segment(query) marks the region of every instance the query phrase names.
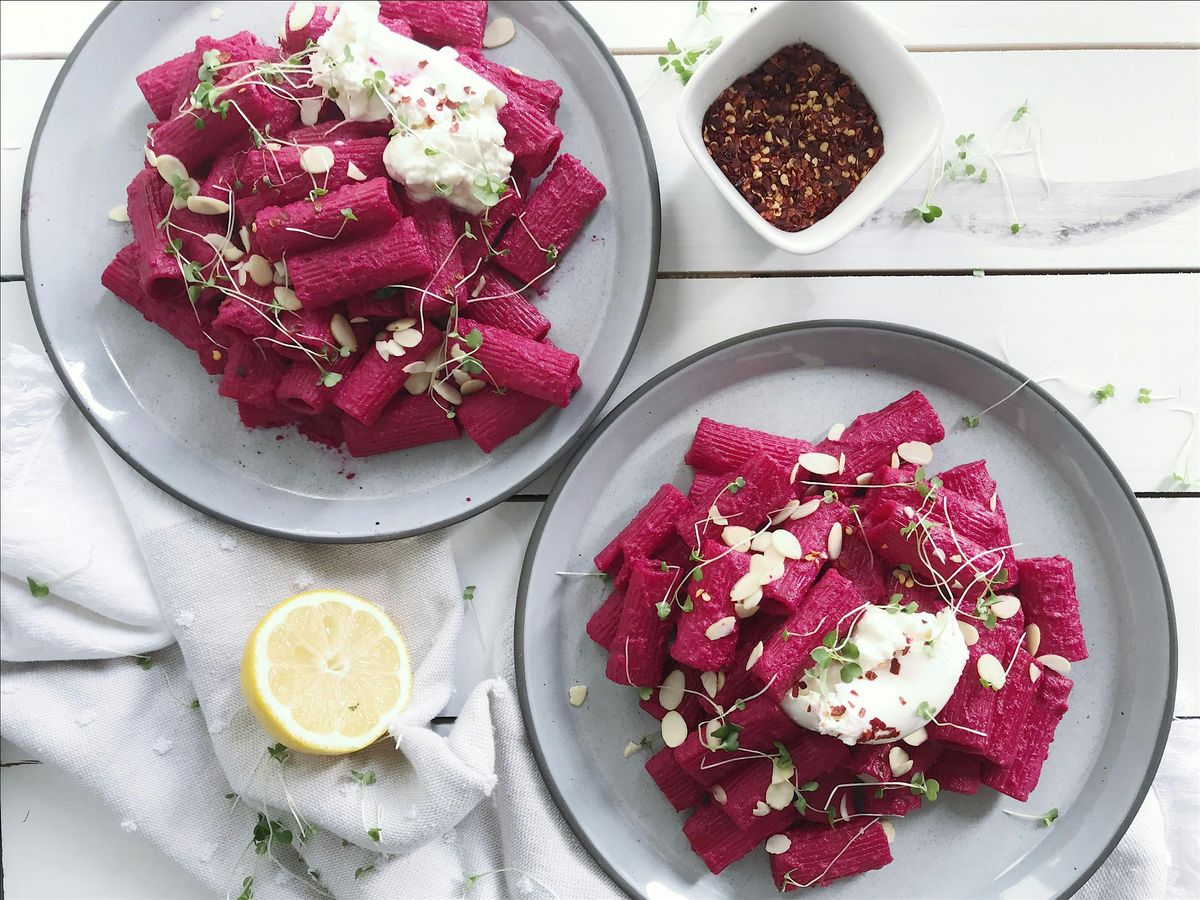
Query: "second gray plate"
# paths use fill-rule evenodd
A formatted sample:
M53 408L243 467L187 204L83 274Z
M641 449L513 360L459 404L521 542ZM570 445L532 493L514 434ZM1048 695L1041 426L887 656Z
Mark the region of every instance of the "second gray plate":
M61 71L41 119L26 177L22 238L27 284L40 334L60 377L87 418L117 452L159 487L213 516L265 533L305 540L358 542L423 533L474 514L520 490L583 437L618 382L640 333L656 277L659 239L659 196L654 158L636 103L608 51L569 4L496 1L491 15L512 17L518 37L493 55L497 60L559 83L565 90L557 123L565 135L562 149L579 157L607 187L608 196L545 285L547 294L537 302L553 323L554 342L580 356L583 386L567 409L548 411L537 423L486 456L467 439L354 461L290 433L280 442L275 431L247 430L191 353L104 291L99 273L129 237L128 227L107 221L107 212L125 198L125 186L139 169L149 111L134 82L135 74L189 49L201 34L229 35L245 28L269 40L286 16L287 2L230 3L219 23L211 21L212 2L111 4L87 33Z
M1105 453L1070 414L1032 383L969 430L959 420L992 404L1025 381L1019 373L965 345L903 327L856 322L812 322L739 337L686 360L653 379L606 418L576 455L543 511L525 561L515 631L518 687L539 766L560 808L585 846L629 894L646 898L776 898L767 856L761 848L716 877L691 852L675 815L643 768L646 753L623 759L624 744L658 728L638 707L636 693L604 679L605 654L584 633L585 622L606 594L598 579L562 577L555 572L591 570L591 559L665 480L686 488L691 476L681 460L701 416L809 439L917 388L926 394L948 427L946 440L935 447L934 471L983 457L998 482L1019 556L1065 555L1073 560L1090 658L1073 668L1075 687L1040 782L1029 802L1021 805L984 788L975 797L947 794L897 823L892 865L820 889L821 897L1057 897L1070 895L1100 865L1126 829L1153 779L1168 731L1174 696L1176 649L1171 597L1157 548L1135 498ZM1003 814L1004 809L1041 813L1052 806L1063 814L1051 829ZM576 683L590 686L585 705L571 708L567 689Z

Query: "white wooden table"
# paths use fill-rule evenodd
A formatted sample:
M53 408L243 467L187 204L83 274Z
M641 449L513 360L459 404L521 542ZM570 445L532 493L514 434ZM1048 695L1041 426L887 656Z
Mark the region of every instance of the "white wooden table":
M662 186L663 240L658 288L643 336L614 403L662 368L722 338L769 325L812 318L841 317L899 321L972 343L1034 375L1057 375L1046 387L1092 430L1120 466L1154 528L1170 574L1183 650L1176 714L1200 718L1200 663L1190 650L1200 632L1200 492L1180 492L1169 482L1192 421L1173 407L1200 407L1200 5L1185 2L1119 3L1015 2L995 3L871 2L895 28L940 93L945 108L947 144L960 132L991 133L1026 98L1042 123L1044 164L1052 192L1045 198L1028 158L1007 165L1026 230L1009 236L1002 197L994 185L953 186L941 195L946 215L933 226L904 222L900 215L924 195L925 173L915 178L881 217L823 254L800 259L769 250L730 213L687 154L674 126L678 82L658 71L655 56L690 23L695 6L690 0L633 3L581 0L576 4L612 49L641 104L654 146ZM114 815L47 765L18 765L2 769L5 895L9 897L202 897L203 890L136 835L121 833ZM3 2L0 61L0 282L3 341L40 348L26 299L18 232L21 179L38 115L65 57L103 2ZM456 528L455 541L473 550L460 564L463 583L473 583L484 635L494 635L502 603L514 593L524 548L554 473L520 496ZM751 14L755 3L713 1L709 9L719 29L728 35ZM457 696L463 697L491 664L465 642ZM1146 406L1133 401L1141 386L1178 399ZM1101 406L1084 389L1114 383L1118 395ZM0 751L6 765L26 756L7 742ZM1200 447L1192 447L1191 471L1200 474Z

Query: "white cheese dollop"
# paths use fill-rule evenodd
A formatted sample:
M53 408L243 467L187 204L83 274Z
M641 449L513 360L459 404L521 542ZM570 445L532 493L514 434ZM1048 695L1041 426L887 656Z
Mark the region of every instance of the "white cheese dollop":
M865 611L851 630L849 639L857 646L862 674L845 684L841 678L843 665L833 661L817 681L807 675L781 702L784 712L799 725L822 734L835 736L847 744L888 742L908 735L929 724L917 711L924 703L926 711L936 715L952 695L968 659L968 649L950 608L933 615L921 612L909 613L872 606Z
M506 134L496 115L507 99L501 90L457 62L457 52L448 46L437 50L395 33L379 22L379 2L348 2L341 7L330 28L319 37L311 61L313 79L338 106L347 119L369 121L391 118L398 128L385 149L384 162L390 177L403 184L411 198L420 202L440 196L467 212L478 214L488 206L478 195L492 193L509 177L513 156L504 146Z

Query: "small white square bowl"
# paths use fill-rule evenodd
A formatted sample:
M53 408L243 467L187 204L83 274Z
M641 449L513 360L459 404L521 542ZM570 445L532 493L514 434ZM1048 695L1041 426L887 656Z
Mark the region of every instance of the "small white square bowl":
M830 247L864 222L920 168L933 152L942 134L943 115L938 95L886 23L854 0L784 0L758 10L740 32L728 38L698 69L682 93L677 114L678 127L689 151L727 201L757 233L776 247L795 254L812 254ZM803 41L823 52L859 85L875 112L883 132L884 154L849 196L827 216L801 232L786 232L767 222L747 202L710 157L702 139L703 116L719 94L741 76L757 68L780 48Z

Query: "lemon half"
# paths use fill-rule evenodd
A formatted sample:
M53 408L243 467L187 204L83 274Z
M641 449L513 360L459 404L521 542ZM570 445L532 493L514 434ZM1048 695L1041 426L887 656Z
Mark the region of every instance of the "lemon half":
M336 590L313 590L286 599L267 613L250 635L242 658L241 688L252 711L271 737L298 751L330 755L353 752L368 746L385 733L390 722L407 706L411 695L411 663L404 639L386 613L370 601Z

